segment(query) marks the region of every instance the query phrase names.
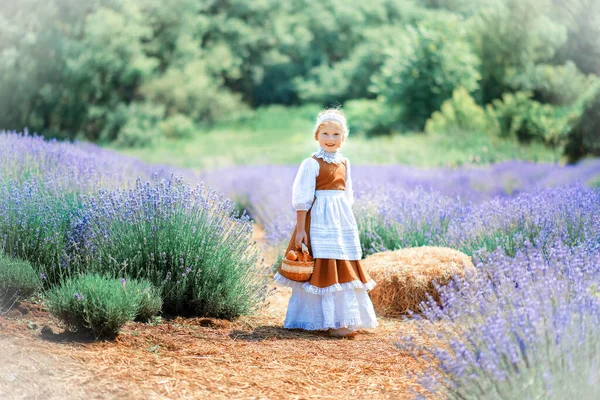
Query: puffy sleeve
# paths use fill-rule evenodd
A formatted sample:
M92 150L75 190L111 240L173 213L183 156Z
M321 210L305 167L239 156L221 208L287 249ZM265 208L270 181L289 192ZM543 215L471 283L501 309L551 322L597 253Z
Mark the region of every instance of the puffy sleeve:
M353 183L352 184L351 168L349 159L346 159L346 172L345 191L345 195L350 205L351 206L352 206L354 202Z
M307 158L301 164L294 180L292 192L292 206L295 211L304 210L308 210L311 206L315 196L316 178L319 173L319 165L317 161L312 158Z

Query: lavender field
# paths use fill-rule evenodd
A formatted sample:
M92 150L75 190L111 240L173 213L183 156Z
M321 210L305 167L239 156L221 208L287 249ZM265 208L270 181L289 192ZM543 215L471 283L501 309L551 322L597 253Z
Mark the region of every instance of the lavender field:
M600 184L600 160L588 160L574 166L564 166L513 161L486 166L476 166L453 169L423 169L406 166L352 166L356 200L355 211L361 233L361 240L365 254L405 247L428 245L442 245L457 248L470 254L479 249L494 250L500 246L513 255L517 247L522 247L525 239L545 243L561 238L575 244L590 236L597 237L592 233L598 226L598 188ZM259 167L234 167L200 174L199 178L231 198L260 224L266 227L269 244L280 247L287 240L295 222L295 217L291 211L291 187L297 166L263 166Z
M423 245L436 245L457 248L473 257L479 274L442 289L443 307L434 302L425 305L421 314L411 316L423 333L447 344L427 349L408 337L398 336L397 349L435 360L440 365L428 374L424 387L456 399L544 398L561 399L574 394L587 398L598 398L600 336L595 328L600 320L600 159L569 166L515 162L450 169L420 169L407 166L353 166L356 214L365 256L376 252ZM251 239L253 223L265 227L268 245L280 250L293 229L294 217L291 207L291 186L297 166L234 167L200 173L163 166L148 165L89 144L52 142L22 134L0 131L0 251L33 263L46 289L77 273L102 272L125 278L147 278L161 289L165 311L231 317L252 312L266 299L270 266L263 266L262 273L250 273L260 261L260 250ZM207 286L221 288L210 302L202 288ZM245 208L249 216L238 213Z

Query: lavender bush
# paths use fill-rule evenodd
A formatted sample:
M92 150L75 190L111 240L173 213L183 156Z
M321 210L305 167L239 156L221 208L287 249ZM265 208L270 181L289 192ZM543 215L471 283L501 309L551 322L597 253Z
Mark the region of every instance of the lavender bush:
M584 187L596 187L600 174L600 160L587 160L575 166L564 166L513 161L486 166L467 166L456 169L423 169L406 166L353 166L354 185L356 193L355 214L363 219L361 232L365 254L380 250L397 248L412 243L436 243L436 237L444 233L453 218L465 218L471 211L480 208L488 212L495 207L503 207L504 201L528 194L535 195L542 190L573 185ZM268 243L279 248L288 240L295 222L295 217L291 207L291 186L298 166L263 166L259 167L236 167L202 172L201 179L233 199L245 204L251 216L265 227ZM398 223L411 226L381 226L377 229L378 221L393 215ZM415 229L415 231L400 239L393 229L400 229L400 234ZM439 217L435 223L427 213L436 207L432 214ZM428 218L429 222L415 219Z
M145 278L159 286L163 294L164 308L167 312L207 315L229 318L248 313L262 302L266 294L266 272L259 268L259 248L251 242L252 226L245 214L240 218L234 218L234 203L202 185L192 188L180 179L170 179L156 183L137 181L135 188L129 190L101 191L97 196L86 198L72 222L67 250L67 263L80 270L109 272L115 276L124 275L135 278Z
M81 205L81 195L89 195L100 189L111 189L133 186L136 175L149 180L152 176L167 178L175 171L162 167L149 167L136 160L103 150L96 146L82 143L73 144L51 140L47 141L38 136L0 131L0 249L40 265L50 266L53 271L48 277L53 278L58 267L67 267L65 259L69 228L73 215Z
M432 346L416 345L412 337L401 337L397 343L399 349L410 352L417 357L435 361L438 366L431 368L423 378L423 384L433 393L441 393L451 399L501 399L534 398L563 399L573 395L577 398L597 398L600 394L598 390L600 337L596 329L600 321L600 300L597 283L600 277L600 251L591 242L572 248L560 241L544 250L529 244L510 257L499 251L479 256L478 273L440 289L443 307L432 301L423 305L423 315L412 316L421 334L431 339Z
M163 176L170 170L145 166L131 159L90 146L55 142L13 133L0 133L0 250L30 261L46 278L46 288L84 273L96 272L110 275L149 279L158 287L164 298L164 309L169 312L188 313L230 318L249 312L261 304L266 294L266 275L258 265L259 251L251 240L252 225L246 216L235 218L233 202L201 185L195 188L183 183L183 179ZM185 174L191 181L194 174Z
M23 133L0 131L0 177L6 181L23 183L35 180L41 189L55 196L84 194L88 194L101 188L110 189L127 187L134 184L136 178L149 179L155 174L164 179L173 174L183 176L189 180L193 180L195 175L190 171L176 169L164 166L149 166L134 158L123 156L115 152L103 149L93 144L61 142L54 140L46 140L42 137L29 135L27 131Z
M418 189L411 192L392 190L381 192L370 204L358 203L356 210L364 253L369 254L390 249L427 245L452 247L471 255L478 250L484 249L492 251L499 247L511 255L524 246L526 240L539 242L542 249L559 239L573 246L590 238L600 238L600 191L578 185L572 185L526 193L510 198L499 198L479 203L465 202Z
M0 313L4 310L9 309L19 300L30 296L42 288L42 276L38 275L30 263L24 261L11 258L0 252Z
M96 337L114 338L124 324L137 318L147 319L160 311L161 304L160 295L150 282L144 280L108 278L98 274L91 274L65 279L60 286L56 286L46 292L45 297L50 312L62 321L68 329L80 332L90 331Z

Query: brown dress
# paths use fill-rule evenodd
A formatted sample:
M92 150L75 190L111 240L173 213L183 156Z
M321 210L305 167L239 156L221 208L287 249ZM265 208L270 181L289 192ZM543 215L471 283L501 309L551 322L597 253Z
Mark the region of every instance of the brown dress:
M375 284L359 260L346 260L323 258L315 258L315 264L314 271L308 285L303 286L310 292L310 288L327 288L345 283L347 284L351 283L356 287L364 287L370 290ZM345 160L338 164L330 164L320 158L312 156L319 164L319 174L316 178L316 190L345 190L346 175L347 167ZM308 210L306 217L305 229L308 237L308 247L311 255L313 255L310 236L311 210ZM293 232L285 253L295 248L296 227Z

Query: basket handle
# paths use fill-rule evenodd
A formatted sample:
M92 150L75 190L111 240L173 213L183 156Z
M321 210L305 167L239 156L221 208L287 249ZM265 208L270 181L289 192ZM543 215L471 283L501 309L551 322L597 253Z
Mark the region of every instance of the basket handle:
M304 242L302 242L301 245L303 256L303 261L308 261L309 253L309 252L308 248Z
M301 243L302 252L306 255L310 254L309 253L309 252L308 248L304 242Z

